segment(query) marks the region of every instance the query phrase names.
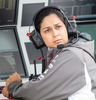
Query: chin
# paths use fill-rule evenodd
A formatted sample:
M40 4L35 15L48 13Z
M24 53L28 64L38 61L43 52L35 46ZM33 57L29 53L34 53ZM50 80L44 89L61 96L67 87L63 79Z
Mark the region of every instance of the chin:
M57 45L59 45L59 44L56 44L47 46L49 48L57 48ZM59 43L62 44L64 43Z

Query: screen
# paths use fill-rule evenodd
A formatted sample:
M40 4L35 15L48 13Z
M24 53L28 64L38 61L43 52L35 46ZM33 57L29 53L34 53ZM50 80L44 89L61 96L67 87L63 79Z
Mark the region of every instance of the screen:
M81 20L96 19L96 0L49 0L49 5L59 6L57 7L64 9L70 13L70 15L75 15L78 20L81 19Z
M33 44L32 42L26 42L25 45L27 52L30 64L33 64L35 59L36 63L36 64L40 64L42 61L42 54L40 50L41 49L36 49ZM43 47L42 50L45 57L46 57L47 49L47 47Z
M18 5L18 0L0 0L0 25L5 25L16 24L17 23L17 19Z
M95 45L94 43L95 49L95 58L96 56L96 22L92 23L88 22L84 23L77 23L77 30L81 32L86 32L90 34L91 34L91 35L95 41Z
M35 13L41 8L45 6L45 3L32 3L30 4L23 4L22 18L21 26L28 26L32 25L32 20Z
M17 39L16 33L17 34L15 30L17 29L13 28L3 28L1 29L0 27L0 79L4 79L8 77L14 72L15 72L19 73L21 77L25 77L26 75L25 67L24 66L23 59L21 55L19 43Z

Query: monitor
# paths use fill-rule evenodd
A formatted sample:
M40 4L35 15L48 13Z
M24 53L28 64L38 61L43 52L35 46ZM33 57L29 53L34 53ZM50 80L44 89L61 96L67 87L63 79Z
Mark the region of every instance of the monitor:
M30 64L34 64L34 59L36 62L36 64L38 64L42 63L42 57L43 59L42 54L40 49L36 49L32 42L26 42L25 45L27 52ZM46 46L42 48L43 55L46 59L47 51L47 47Z
M0 0L0 25L11 25L9 24L13 25L17 23L17 19L18 9L19 5L18 7L18 0Z
M27 72L24 62L20 46L19 40L17 34L16 28L14 27L9 27L11 28L7 27L4 27L0 28L0 79L5 79L11 75L12 73L17 72L19 74L20 74L21 77L25 77L27 76Z
M81 32L86 32L90 34L91 34L91 35L95 41L95 45L94 43L95 49L95 58L96 56L96 22L80 22L82 23L77 23L77 30Z
M59 6L57 7L64 9L68 12L71 14L69 15L75 15L77 20L87 20L96 19L96 0L49 0L49 5Z
M45 2L40 2L42 3L29 3L23 4L22 17L21 26L28 26L32 25L33 22L32 21L34 15L39 9L44 7L45 6Z

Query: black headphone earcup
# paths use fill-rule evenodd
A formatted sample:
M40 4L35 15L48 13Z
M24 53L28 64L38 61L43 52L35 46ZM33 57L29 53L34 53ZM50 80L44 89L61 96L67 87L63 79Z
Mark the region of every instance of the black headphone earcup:
M45 42L44 44L43 40L38 32L34 29L30 34L30 37L29 38L31 42L33 42L34 45L36 49L39 49L43 47L44 45L45 47Z

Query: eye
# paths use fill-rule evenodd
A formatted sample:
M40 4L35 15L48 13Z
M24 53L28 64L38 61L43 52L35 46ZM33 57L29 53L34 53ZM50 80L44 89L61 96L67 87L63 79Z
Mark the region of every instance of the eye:
M45 31L44 29L44 33L46 33L50 32L50 29L46 29Z
M61 25L57 25L56 28L56 29L60 29L62 26Z

